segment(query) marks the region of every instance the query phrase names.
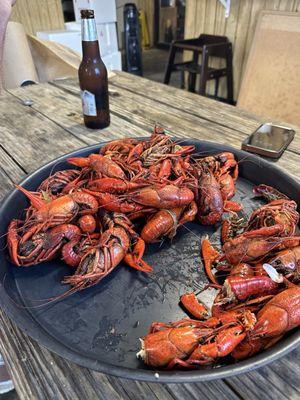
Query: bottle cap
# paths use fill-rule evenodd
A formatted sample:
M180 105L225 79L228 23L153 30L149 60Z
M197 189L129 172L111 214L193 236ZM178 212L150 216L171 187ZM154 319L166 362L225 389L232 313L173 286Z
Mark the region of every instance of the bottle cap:
M87 19L91 19L94 18L94 10L88 9L85 9L81 10L81 18Z

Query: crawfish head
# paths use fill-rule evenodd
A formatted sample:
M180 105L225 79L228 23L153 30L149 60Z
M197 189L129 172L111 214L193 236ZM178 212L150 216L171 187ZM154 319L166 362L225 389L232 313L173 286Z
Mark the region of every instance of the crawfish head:
M125 174L122 169L118 164L113 161L109 158L105 156L98 154L91 154L85 158L78 157L73 158L69 158L68 161L71 164L81 167L81 168L86 167L90 167L94 171L100 176L104 175L105 176L113 178L117 178L126 179Z
M80 230L76 225L64 224L48 230L44 232L38 232L34 233L34 228L31 235L25 235L21 236L16 244L15 252L11 254L12 259L16 265L28 266L37 264L46 261L48 261L55 257L60 249L64 244L66 240L76 239L79 240L80 234Z
M75 180L80 175L80 171L72 169L68 170L66 170L58 171L43 181L40 185L38 189L38 191L44 191L49 192L54 195L55 195L59 193L64 189L66 185Z
M287 196L276 189L270 186L263 184L259 184L261 185L256 186L253 188L253 192L256 196L261 197L262 197L269 202L280 199L290 200Z
M275 225L273 226L259 229L241 234L225 242L222 249L226 259L230 264L235 265L246 262L250 262L261 258L273 250L281 246L288 245L288 240L284 241L285 238L277 237L282 228L281 225Z
M294 281L298 281L300 278L300 245L291 249L284 250L275 255L271 260L268 260L268 263L278 270L282 272L287 278L291 277Z
M300 325L300 286L294 286L296 287L289 288L276 295L261 309L257 315L257 322L253 331L253 336L275 337L295 328Z
M288 236L294 234L299 220L299 213L296 211L297 207L297 203L291 200L281 199L279 200L273 200L268 204L261 207L255 210L252 214L249 220L247 230L259 229L259 228L277 225L282 225L282 232L279 234L282 236Z
M198 195L196 201L198 209L198 218L201 224L206 225L213 225L217 222L220 221L223 213L223 201L222 196L219 185L213 174L210 170L203 170L200 176L199 180L199 184Z
M198 344L201 337L211 333L212 329L198 328L192 325L191 325L189 326L182 326L173 328L169 328L152 333L150 333L141 339L141 349L137 354L137 356L142 358L147 365L155 367L166 367L170 362L176 358L183 359L190 355Z
M65 195L57 198L46 200L42 198L40 193L31 192L23 188L24 187L17 186L19 190L23 192L27 196L31 203L29 218L33 220L33 222L38 223L45 223L45 228L47 228L61 224L71 221L77 213L79 209L78 205L73 199L71 195Z
M124 228L116 226L118 227L112 227L104 231L98 244L94 247L92 247L84 254L74 275L66 277L63 281L63 283L71 284L77 290L81 290L96 284L113 270L121 261L123 259L129 248L130 243L128 234Z

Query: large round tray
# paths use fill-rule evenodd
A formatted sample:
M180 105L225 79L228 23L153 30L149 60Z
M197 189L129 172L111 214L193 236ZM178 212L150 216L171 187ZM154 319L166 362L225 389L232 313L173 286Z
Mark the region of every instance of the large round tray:
M35 308L41 299L47 299L64 293L69 287L60 283L63 277L72 271L60 261L56 260L29 268L17 268L10 263L6 250L0 251L0 301L2 307L8 315L24 332L55 353L83 366L120 377L147 381L172 382L194 382L222 378L245 372L272 362L295 348L300 341L300 330L292 332L270 349L239 363L207 367L197 370L160 371L158 376L155 370L148 368L135 356L139 348L139 337L145 335L149 326L152 321L173 321L181 318L185 315L178 305L179 296L189 290L203 287L207 282L202 266L199 249L200 237L207 233L215 243L219 240L219 230L214 227L204 227L196 223L189 223L186 228L181 227L172 242L165 240L162 244L148 245L144 259L154 267L155 274L146 275L121 264L108 276L95 286L57 302ZM300 187L298 183L272 164L245 152L226 146L204 141L187 140L186 144L194 144L197 152L204 155L225 151L232 151L240 162L240 176L237 182L237 194L235 198L242 201L248 213L261 204L259 200L253 198L252 189L254 184L264 183L273 186L295 200L299 200ZM20 184L30 190L35 190L41 181L52 172L70 167L65 160L71 156L86 156L93 152L97 152L103 143L75 151L51 162L34 172ZM20 217L24 208L29 206L25 196L17 190L13 190L4 200L0 209L1 249L5 249L6 241L4 234L11 219Z

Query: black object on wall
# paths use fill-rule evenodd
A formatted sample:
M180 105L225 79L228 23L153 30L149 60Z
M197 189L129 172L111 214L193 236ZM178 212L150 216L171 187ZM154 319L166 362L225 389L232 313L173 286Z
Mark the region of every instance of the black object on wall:
M136 5L132 3L127 3L124 7L124 25L125 47L126 69L129 73L142 76L142 57L141 46L140 29L138 15L138 11Z

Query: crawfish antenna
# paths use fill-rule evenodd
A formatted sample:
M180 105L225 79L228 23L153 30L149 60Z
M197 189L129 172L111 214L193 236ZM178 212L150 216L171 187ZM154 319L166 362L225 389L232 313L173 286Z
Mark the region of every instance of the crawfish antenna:
M16 188L22 192L30 201L31 205L36 209L38 210L45 205L46 202L42 199L40 198L39 194L35 193L36 192L31 192L27 190L19 185L16 185Z

